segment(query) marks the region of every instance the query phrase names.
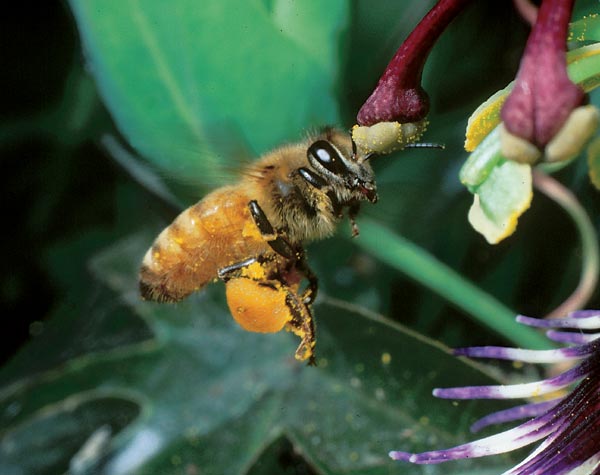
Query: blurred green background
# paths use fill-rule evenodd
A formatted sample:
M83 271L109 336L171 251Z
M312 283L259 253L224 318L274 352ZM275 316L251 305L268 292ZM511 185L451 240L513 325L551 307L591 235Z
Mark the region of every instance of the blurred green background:
M297 342L289 335L251 335L240 331L228 318L220 284L174 308L139 303L135 294L135 268L152 239L179 211L226 178L233 167L285 141L298 140L308 129L331 123L348 128L395 49L433 2L333 1L326 8L316 2L254 1L236 9L235 2L163 2L21 2L1 17L3 75L0 146L3 162L3 211L8 220L0 285L8 325L3 333L0 403L0 473L219 473L425 473L418 467L396 465L386 455L390 449L423 450L467 441L467 425L492 406L436 401L429 396L432 387L484 382L489 376L448 356L444 348L410 332L417 332L448 346L509 343L470 315L363 250L344 225L334 238L308 246L309 261L320 278L323 297L315 307L319 328L319 368L306 368L290 359ZM364 207L363 215L419 246L514 311L540 317L560 303L576 285L580 268L578 235L564 212L538 193L514 236L493 248L471 229L465 217L472 198L458 181L457 174L467 155L462 148L467 118L480 102L513 79L528 29L504 2L474 2L436 44L424 73L424 85L432 100L431 125L424 140L446 143L446 150L414 150L379 159L374 163L380 191L379 204ZM598 227L599 200L589 181L584 159L555 175L578 196ZM500 473L501 460L454 466L457 472ZM598 9L592 0L577 2L575 18ZM101 442L87 459L82 448L92 436ZM450 467L434 467L430 473L449 473ZM588 307L600 307L597 291Z

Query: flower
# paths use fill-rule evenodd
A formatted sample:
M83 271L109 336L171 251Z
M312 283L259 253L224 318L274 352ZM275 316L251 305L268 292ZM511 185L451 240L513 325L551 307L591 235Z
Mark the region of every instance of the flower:
M594 133L598 124L598 113L595 108L582 106L585 99L584 91L569 79L566 64L566 41L574 0L543 0L523 55L513 89L503 106L501 113L504 125L502 136L502 151L508 159L532 164L543 156L546 161L564 161L576 156ZM573 145L573 131L585 131L576 139L577 144Z
M419 23L401 45L387 66L372 93L361 107L357 115L357 125L353 127L352 135L358 155L364 157L391 153L412 146L420 139L428 124L429 98L421 83L424 65L432 48L450 22L466 7L470 0L439 0ZM433 148L444 148L433 143Z
M427 94L421 85L421 80L423 68L430 51L441 34L458 13L463 10L470 0L439 0L415 28L399 48L382 75L375 89L360 109L357 116L357 123L362 126L369 126L382 122L414 123L423 120L429 111L429 100Z
M554 350L527 350L499 347L474 347L455 350L455 354L463 356L512 360L534 363L554 363L579 360L577 365L556 376L540 381L525 384L436 389L434 395L441 398L454 399L501 399L524 398L545 395L552 397L541 402L534 402L491 414L476 422L470 429L475 432L488 425L530 418L527 422L507 431L453 448L415 454L392 450L389 455L392 459L419 464L433 464L459 459L479 457L508 452L542 440L541 444L521 463L508 471L503 475L527 475L600 474L600 310L585 310L571 313L565 318L544 320L521 316L516 320L525 325L551 329L546 334L551 340L572 345ZM576 386L565 395L556 395L556 391L567 388L577 382ZM564 331L570 328L577 331Z

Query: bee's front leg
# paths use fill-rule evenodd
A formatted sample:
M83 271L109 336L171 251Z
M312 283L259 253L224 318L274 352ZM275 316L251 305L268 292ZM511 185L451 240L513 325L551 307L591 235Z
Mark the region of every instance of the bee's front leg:
M359 235L359 228L355 220L356 216L357 216L360 209L360 202L354 202L349 206L348 211L348 217L350 221L352 234L351 235L353 238Z

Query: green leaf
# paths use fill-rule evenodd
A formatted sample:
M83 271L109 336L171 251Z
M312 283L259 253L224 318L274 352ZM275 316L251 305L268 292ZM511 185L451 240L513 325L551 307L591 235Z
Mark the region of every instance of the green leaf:
M99 464L107 449L105 441L111 436L115 436L138 416L139 408L137 404L127 399L126 395L117 395L116 391L106 396L97 391L93 393L82 392L74 394L46 407L28 419L22 424L3 434L3 446L0 457L0 472L4 474L21 473L34 473L39 475L65 473L70 467L74 475L86 473L79 470L89 467L94 467ZM85 442L91 440L95 436L99 440L91 453L84 453ZM73 457L64 457L65 453Z
M2 458L13 471L27 464L35 474L66 465L81 448L70 444L39 450L35 458L28 458L39 430L39 421L51 417L53 422L44 426L46 440L57 440L73 420L62 412L74 398L85 398L95 417L102 415L107 400L124 405L126 415L105 412L106 418L90 424L89 430L108 424L117 431L128 424L110 443L102 459L105 473L170 474L195 469L204 474L246 473L275 440L283 436L319 474L392 474L400 467L386 456L389 449L418 450L458 444L469 439L468 426L477 417L499 405L470 402L451 403L431 397L432 388L484 383L490 381L479 370L451 356L446 349L379 316L355 306L325 298L314 308L318 321L318 368L304 366L292 359L297 340L290 334L260 335L241 331L229 316L218 285L175 306L140 302L135 287L137 265L149 241L147 236L137 236L120 243L96 259L93 266L98 277L121 296L147 323L156 337L145 342L77 358L60 367L13 384L0 393L0 426L5 440L20 440L18 445L1 445ZM460 469L490 467L508 460L497 459L458 463ZM420 468L410 465L402 466L402 473L421 473ZM447 468L431 467L431 473L447 473Z
M312 126L339 122L338 107L332 90L338 74L340 39L348 20L348 0L333 0L324 10L318 0L295 2L284 0L239 2L232 0L200 3L194 0L183 0L173 3L156 0L71 0L72 6L90 67L105 102L120 130L135 148L152 163L181 179L205 186L222 178L247 155L259 154L285 141L298 138L298 134Z
M361 219L360 224L363 231L357 244L382 260L438 294L468 313L471 317L519 346L544 349L553 347L547 340L534 330L528 329L517 323L514 318L515 313L494 298L436 259L426 251L413 243L370 220Z

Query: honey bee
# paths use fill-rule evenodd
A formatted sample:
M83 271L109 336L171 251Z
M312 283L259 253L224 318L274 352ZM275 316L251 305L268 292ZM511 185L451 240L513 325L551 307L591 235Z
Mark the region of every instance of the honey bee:
M373 172L367 157L359 155L350 134L329 127L319 134L297 144L284 146L269 153L245 169L243 176L237 184L217 189L183 212L161 232L145 255L139 273L139 289L144 299L160 302L177 302L209 283L219 279L225 282L227 303L234 319L246 330L256 332L277 332L285 328L300 337L301 341L295 353L296 359L315 365L315 325L311 308L318 291L318 280L308 265L303 244L330 236L346 211L351 222L353 235L359 234L355 219L362 201L376 202L378 197Z

